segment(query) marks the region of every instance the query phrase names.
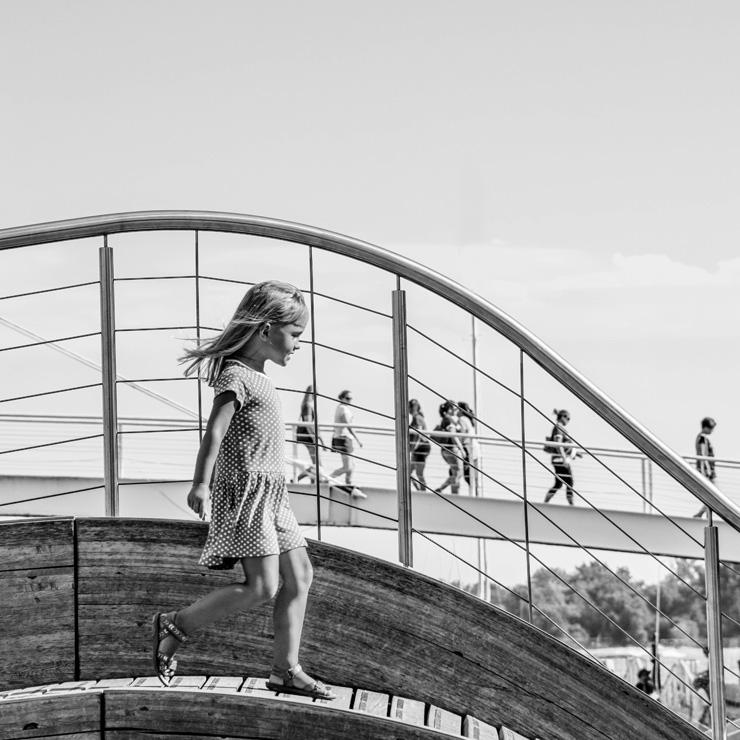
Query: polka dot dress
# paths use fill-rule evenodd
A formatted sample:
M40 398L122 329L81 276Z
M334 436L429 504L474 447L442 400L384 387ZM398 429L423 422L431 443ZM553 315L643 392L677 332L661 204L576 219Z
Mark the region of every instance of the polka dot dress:
M258 557L280 553L306 545L290 506L285 478L284 427L281 416L280 401L274 386L267 376L234 360L226 362L214 385L215 396L230 390L236 395L237 408L222 442L215 466L211 489L211 518L207 539L199 563L213 569L231 569L242 557Z

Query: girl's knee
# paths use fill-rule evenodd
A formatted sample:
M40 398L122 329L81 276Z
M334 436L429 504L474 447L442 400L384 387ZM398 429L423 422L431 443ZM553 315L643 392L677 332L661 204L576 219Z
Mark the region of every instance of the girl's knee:
M277 593L279 585L279 579L275 578L261 576L250 579L239 585L239 595L246 605L252 605L256 601L258 604L267 602L273 599Z

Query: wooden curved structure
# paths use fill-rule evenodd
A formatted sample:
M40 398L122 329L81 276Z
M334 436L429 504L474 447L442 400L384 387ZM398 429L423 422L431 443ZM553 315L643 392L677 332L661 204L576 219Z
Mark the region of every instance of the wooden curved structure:
M461 716L469 714L490 725L506 725L526 737L547 740L702 738L700 733L658 704L591 661L523 621L458 590L398 566L324 543L309 543L316 574L306 617L301 660L316 676L334 685L357 687L425 702ZM0 574L5 605L0 612L2 689L65 681L149 675L150 618L153 612L187 603L217 585L230 582L242 574L212 572L195 565L207 531L203 523L122 519L58 519L0 524ZM17 713L25 702L53 712L66 702L79 702L78 715L106 717L106 737L134 737L139 730L170 738L184 732L237 737L312 737L311 732L282 734L280 727L311 725L324 737L437 737L437 731L416 727L391 728L386 718L360 718L374 727L357 725L351 714L326 706L254 700L245 708L243 695L206 695L141 689L11 701L2 702ZM271 609L269 605L206 629L178 655L179 675L262 675L271 660ZM38 737L47 734L34 719L27 734L1 736ZM87 732L82 726L62 732Z

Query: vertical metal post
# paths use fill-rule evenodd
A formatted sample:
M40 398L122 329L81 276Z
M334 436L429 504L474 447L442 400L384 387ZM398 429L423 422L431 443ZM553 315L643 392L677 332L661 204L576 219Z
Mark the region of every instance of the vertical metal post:
M400 277L397 282L397 289L392 292L392 314L394 375L395 432L396 466L397 475L399 559L403 565L411 567L413 563L412 520L412 510L410 476L409 413L408 399L408 368L406 318L406 292L400 289Z
M113 258L113 252L107 243L107 236L104 236L104 246L99 249L100 300L101 314L102 394L104 459L105 509L106 516L118 516L119 509L118 502L117 392L116 383L115 314Z
M647 509L647 502L645 499L647 498L646 483L646 461L645 457L640 459L641 467L641 490L643 498L642 506L643 508L643 513L646 513Z
M705 529L705 572L707 596L707 644L709 652L709 683L713 740L726 740L726 728L723 653L722 645L718 532L717 527L710 524Z
M314 278L313 247L309 244L309 271L310 305L311 350L312 383L313 395L314 418L315 466L315 478L317 525L317 539L322 540L321 517L321 488L320 455L321 446L319 434L318 400L317 377L315 323L315 289Z
M529 622L533 624L532 582L531 578L530 545L528 514L528 497L527 476L526 453L525 412L524 377L524 352L520 349L520 413L521 435L522 470L523 493L524 505L524 524L528 603L528 610Z
M487 577L487 555L486 540L478 537L477 542L478 576L478 595L486 602L490 601L490 583ZM477 339L476 321L474 316L471 316L472 359L473 401L474 416L479 417L479 397ZM473 492L476 497L482 494L481 476L479 471L471 468L470 473L473 484ZM477 421L472 421L473 433L477 435ZM480 456L475 462L477 467L482 465Z
M199 245L199 233L196 229L194 233L195 287L195 302L196 324L196 336L197 346L201 345L201 325L200 302ZM197 389L198 417L198 421L199 443L202 442L203 434L202 388L201 383L200 374L196 375Z

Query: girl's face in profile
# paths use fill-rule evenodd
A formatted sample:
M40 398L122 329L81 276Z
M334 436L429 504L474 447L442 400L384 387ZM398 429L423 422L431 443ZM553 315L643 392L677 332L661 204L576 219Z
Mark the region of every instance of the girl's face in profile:
M267 358L279 365L286 366L292 356L300 347L299 338L305 330L307 323L307 317L301 317L293 323L287 324L270 324L267 335Z

